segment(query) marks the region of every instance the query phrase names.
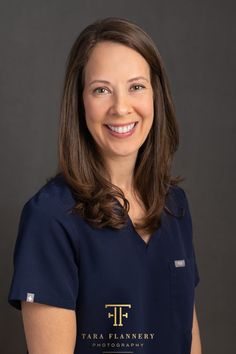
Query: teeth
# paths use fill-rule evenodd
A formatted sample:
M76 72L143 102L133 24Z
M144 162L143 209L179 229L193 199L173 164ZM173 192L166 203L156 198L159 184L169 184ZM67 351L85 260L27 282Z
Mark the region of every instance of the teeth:
M111 130L116 132L119 133L124 133L128 132L133 129L133 128L135 124L136 123L132 123L132 124L124 126L117 127L111 126L113 125L108 125L108 126Z

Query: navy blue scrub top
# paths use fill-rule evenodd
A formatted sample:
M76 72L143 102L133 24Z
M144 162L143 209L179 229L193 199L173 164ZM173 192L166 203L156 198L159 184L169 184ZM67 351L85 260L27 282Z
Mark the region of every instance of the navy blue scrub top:
M18 233L14 251L14 271L7 301L17 309L21 310L21 300L75 310L77 321L77 336L74 354L130 353L139 354L190 354L191 349L194 296L195 287L200 280L194 250L192 224L187 197L183 189L178 186L172 186L166 200L166 205L173 215L163 210L161 218L161 227L154 232L148 245L135 230L130 217L124 229L118 230L108 227L101 229L92 228L80 215L68 212L75 203L73 195L63 176L59 174L41 187L36 194L24 204L21 214Z

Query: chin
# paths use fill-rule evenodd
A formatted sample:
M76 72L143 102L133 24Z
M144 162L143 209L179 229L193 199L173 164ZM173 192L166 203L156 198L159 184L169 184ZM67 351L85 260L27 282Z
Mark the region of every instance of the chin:
M119 157L118 156L122 157L131 156L132 156L136 157L138 152L138 150L133 151L132 149L132 151L127 150L125 151L112 152L114 153L111 155Z

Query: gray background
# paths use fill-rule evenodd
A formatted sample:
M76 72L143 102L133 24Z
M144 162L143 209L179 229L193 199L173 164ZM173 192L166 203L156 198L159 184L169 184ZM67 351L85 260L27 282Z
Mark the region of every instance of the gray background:
M57 140L59 108L66 58L75 39L81 30L91 22L100 17L119 16L135 21L149 33L156 43L162 55L170 81L180 127L180 145L173 168L173 174L182 174L188 178L182 185L188 194L193 221L195 246L201 280L196 290L196 300L203 350L207 354L236 353L233 337L236 328L235 293L235 168L235 85L235 3L231 1L157 1L54 1L0 1L1 49L0 61L1 161L1 266L1 332L0 352L6 354L25 353L25 342L20 313L6 303L13 268L12 259L20 212L24 202L31 197L55 170L57 158Z

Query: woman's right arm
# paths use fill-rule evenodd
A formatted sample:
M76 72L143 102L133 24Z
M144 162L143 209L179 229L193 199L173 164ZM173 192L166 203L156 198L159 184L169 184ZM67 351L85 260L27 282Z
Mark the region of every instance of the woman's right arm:
M23 322L27 346L29 354L73 354L76 340L76 318L75 311L63 308L46 305L44 304L21 301Z

